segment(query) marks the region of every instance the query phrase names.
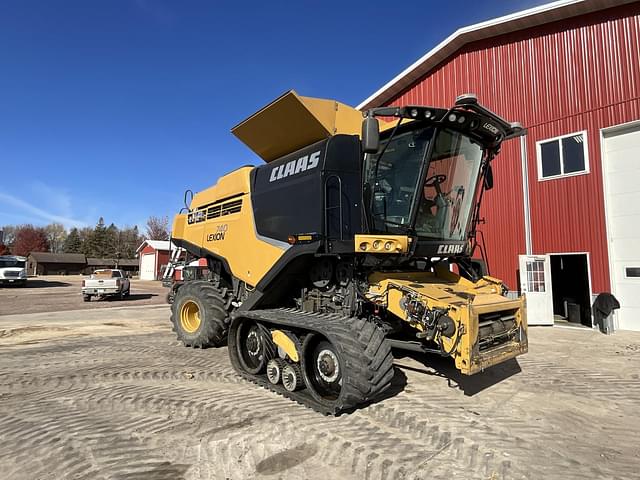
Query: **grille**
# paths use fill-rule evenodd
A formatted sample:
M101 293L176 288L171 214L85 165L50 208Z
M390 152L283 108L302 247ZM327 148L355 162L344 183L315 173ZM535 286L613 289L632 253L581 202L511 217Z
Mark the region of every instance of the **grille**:
M7 271L3 273L6 278L12 277L16 278L19 277L20 273L21 272L15 271Z
M242 199L230 201L223 203L218 203L213 205L208 208L204 207L189 214L188 219L189 224L197 223L227 215L240 212L242 207Z
M517 308L508 310L488 313L479 315L479 329L478 340L480 352L495 347L512 339L517 331L516 320Z
M242 206L242 199L240 199L212 206L208 209L207 214L207 220L235 213L240 213Z

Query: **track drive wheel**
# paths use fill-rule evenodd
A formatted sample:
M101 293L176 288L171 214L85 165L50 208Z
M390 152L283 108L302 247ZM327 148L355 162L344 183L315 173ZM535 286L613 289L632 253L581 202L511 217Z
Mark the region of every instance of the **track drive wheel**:
M178 338L184 345L196 348L204 348L223 345L227 335L229 316L225 306L225 300L221 292L210 283L205 281L186 282L176 293L171 308L171 319Z
M311 334L306 337L303 347L302 373L304 382L311 396L329 412L337 413L350 410L373 399L388 388L394 375L393 368L393 358L390 346L382 330L372 322L364 319L356 319L348 325L343 326L345 331L335 331L325 337L318 334Z

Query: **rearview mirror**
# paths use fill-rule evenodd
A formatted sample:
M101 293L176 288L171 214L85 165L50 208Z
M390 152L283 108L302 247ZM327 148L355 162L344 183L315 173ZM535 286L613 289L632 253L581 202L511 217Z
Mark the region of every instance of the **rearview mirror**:
M485 190L489 190L493 188L494 182L492 168L493 167L489 164L486 168L484 176L484 184Z
M363 121L362 126L362 147L364 153L377 153L380 144L379 135L379 123L376 117L370 116L366 116Z

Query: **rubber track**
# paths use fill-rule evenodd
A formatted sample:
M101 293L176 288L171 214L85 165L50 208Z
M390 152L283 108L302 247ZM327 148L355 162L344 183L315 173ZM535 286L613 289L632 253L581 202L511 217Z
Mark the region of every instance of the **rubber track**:
M289 392L280 385L273 385L267 380L265 375L257 376L244 372L238 362L235 352L235 339L229 338L229 353L232 365L243 378L325 415L337 415L348 412L373 400L390 386L394 374L392 352L382 330L369 320L343 316L304 312L294 309L271 309L239 312L232 316L231 333L237 319L249 319L276 326L284 326L319 334L326 338L335 346L342 349L343 360L350 375L343 377L343 385L341 394L337 402L331 408L315 400L306 389Z

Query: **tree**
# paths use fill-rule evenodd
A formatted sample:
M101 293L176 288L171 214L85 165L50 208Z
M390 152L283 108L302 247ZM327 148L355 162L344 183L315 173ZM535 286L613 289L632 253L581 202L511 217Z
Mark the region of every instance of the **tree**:
M134 259L138 246L143 242L136 226L132 227L126 226L118 231L118 238L119 258Z
M146 224L146 231L147 239L154 240L169 240L170 237L168 223L168 217L162 217L150 216Z
M88 256L100 258L105 258L107 249L108 238L107 237L107 229L105 225L103 217L100 217L93 231L89 236L88 241L88 245L85 254Z
M63 253L82 253L82 241L79 232L77 228L73 228L69 233L64 242L63 247Z
M119 241L119 231L117 227L112 223L111 223L105 232L105 247L103 255L108 258L115 258L113 257L121 258L120 248Z
M15 232L17 227L13 225L6 225L0 228L1 231L2 229L3 235L2 243L8 246L9 247L14 244L15 236Z
M81 252L87 256L93 256L90 251L91 249L91 238L93 234L93 229L89 227L84 227L78 231L81 242Z
M53 223L44 227L50 247L50 251L54 253L61 253L63 249L64 242L67 236L66 230L62 224L57 223Z
M32 252L45 252L49 251L49 244L45 230L41 227L35 227L32 225L23 225L16 228L14 244L12 250L15 255L26 256Z
M10 255L11 253L7 245L0 243L0 255Z

